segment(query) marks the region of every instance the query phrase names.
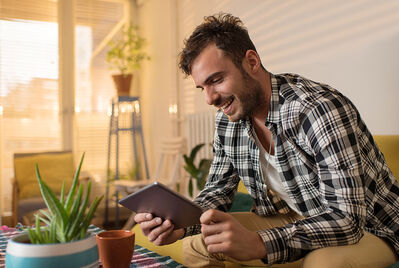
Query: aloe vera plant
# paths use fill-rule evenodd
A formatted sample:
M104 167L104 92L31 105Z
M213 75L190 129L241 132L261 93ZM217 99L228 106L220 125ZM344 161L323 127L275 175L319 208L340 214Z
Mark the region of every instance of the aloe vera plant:
M65 196L65 182L63 183L59 199L55 194L42 179L40 174L38 165L35 166L36 174L41 192L43 198L49 211L40 210L40 213L35 215L36 219L35 228L28 228L28 232L31 243L35 244L58 243L63 243L82 239L87 236L87 231L94 213L103 197L96 197L89 207L89 200L91 188L91 181L89 181L83 197L84 188L82 184L78 185L78 180L84 157L83 153L78 168L75 173L69 193ZM41 222L45 224L44 228L39 226Z

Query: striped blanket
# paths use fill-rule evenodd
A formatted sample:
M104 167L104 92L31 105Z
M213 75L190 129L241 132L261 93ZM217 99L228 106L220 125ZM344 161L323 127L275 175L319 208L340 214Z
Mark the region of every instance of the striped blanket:
M135 244L135 247L130 268L143 267L152 267L156 268L167 267L185 267L178 263L169 257L159 255L145 248ZM15 228L8 228L4 226L0 228L0 268L5 268L5 259L7 243L9 239L18 234L22 232L23 228L22 226L18 226ZM96 233L100 232L103 230L93 225L89 227L89 231ZM101 267L101 263L99 263L99 267Z

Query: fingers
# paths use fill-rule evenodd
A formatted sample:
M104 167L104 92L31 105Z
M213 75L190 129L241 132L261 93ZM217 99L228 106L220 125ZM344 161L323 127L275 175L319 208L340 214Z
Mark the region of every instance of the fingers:
M174 230L174 225L168 220L167 220L163 222L163 224L156 228L152 230L148 237L149 241L150 241L159 246L162 245L167 244L168 241L171 235Z
M218 210L212 209L210 209L206 211L201 215L200 220L201 224L210 224L219 222L227 220L231 217L229 214Z
M221 233L226 231L231 230L232 227L234 222L234 218L229 214L218 210L211 209L206 211L202 214L200 218L201 226L201 231L204 236L204 237Z
M227 232L218 232L220 233L215 233L203 234L205 244L207 245L218 244L229 240L229 233Z
M223 232L228 227L225 227L225 224L221 223L216 223L214 224L206 225L202 225L201 228L201 232L204 237L205 237L218 234Z
M174 226L172 222L168 220L163 221L161 218L157 217L154 218L154 216L148 213L137 213L134 218L135 221L140 224L141 229L143 233L148 239L150 241L157 245L163 245L175 242L177 239L181 238L184 234L184 229L174 230ZM173 232L176 231L176 234Z
M170 229L171 225L172 225L170 221L168 220L167 220L162 223L163 224L158 224L157 227L152 228L150 234L149 232L148 237L147 235L149 241L153 242L163 233Z
M152 215L148 213L139 213L135 215L134 219L136 223L139 223L143 233L146 236L148 236L152 230L161 224L162 224L162 219L158 217L153 218L153 215Z
M158 217L155 218L149 221L145 221L141 223L140 222L140 226L144 234L144 235L148 236L152 230L162 224L162 219Z
M149 213L136 213L138 214L134 215L134 221L138 223L142 223L144 221L148 221L152 219L152 215Z

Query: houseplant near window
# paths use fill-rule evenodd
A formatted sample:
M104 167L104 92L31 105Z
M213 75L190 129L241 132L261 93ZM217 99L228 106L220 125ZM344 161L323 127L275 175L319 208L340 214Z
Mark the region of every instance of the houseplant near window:
M63 184L59 199L41 178L38 166L36 164L36 173L42 196L45 201L48 211L41 210L40 214L36 214L36 224L35 228L28 228L28 232L25 232L12 238L7 245L6 264L7 267L55 267L59 268L68 267L98 267L98 254L95 236L87 231L91 221L102 197L96 197L89 207L89 200L91 188L91 181L89 181L84 195L83 196L84 188L82 184L78 185L78 180L84 157L83 154L73 180L69 193L65 195L65 183ZM46 226L40 227L41 221Z
M128 96L130 91L130 87L133 75L133 71L141 69L141 64L143 60L147 60L151 59L143 49L146 43L145 39L139 35L137 26L130 25L125 29L124 29L118 39L112 40L108 43L109 48L106 59L112 69L118 70L119 74L112 75L117 91L119 96Z

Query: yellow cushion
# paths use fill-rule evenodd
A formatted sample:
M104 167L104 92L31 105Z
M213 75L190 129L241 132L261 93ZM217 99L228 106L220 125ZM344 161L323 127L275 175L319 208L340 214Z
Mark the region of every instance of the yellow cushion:
M135 233L135 243L152 251L164 256L169 256L173 259L179 263L183 263L182 244L182 240L179 240L172 244L168 245L161 246L157 246L148 240L146 236L143 234L139 224L136 224L132 229Z
M238 187L237 191L239 192L248 194L248 192L243 183L241 182L243 181L240 181Z
M382 152L388 165L396 178L399 182L399 135L377 135L373 136L375 141Z
M61 193L62 183L64 180L66 189L69 189L75 172L73 160L73 154L70 152L56 154L46 153L28 156L15 157L14 160L15 177L18 183L19 189L19 198L22 199L33 197L41 196L40 190L35 171L35 164L38 164L41 176L48 186L57 194Z

